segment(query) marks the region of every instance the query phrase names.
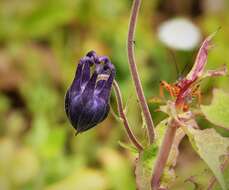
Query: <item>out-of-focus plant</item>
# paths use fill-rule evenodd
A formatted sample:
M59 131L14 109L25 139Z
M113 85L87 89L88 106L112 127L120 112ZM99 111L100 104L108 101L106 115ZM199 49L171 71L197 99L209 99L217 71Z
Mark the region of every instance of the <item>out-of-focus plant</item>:
M167 118L163 120L155 127L148 107L139 76L135 59L134 50L134 39L135 31L141 0L134 0L131 13L129 27L127 43L128 57L129 66L134 84L140 107L142 111L143 120L146 126L143 130L146 130L148 143L146 144L141 143L133 133L127 118L123 104L121 93L118 84L114 79L114 68L107 57L98 57L93 51L81 60L78 66L75 78L66 95L65 102L66 113L69 119L78 132L83 132L93 127L105 119L108 112L108 101L112 82L117 101L117 105L120 118L125 128L127 135L133 146L121 144L137 155L135 169L136 184L139 190L163 190L170 189L176 179L175 170L176 163L179 152L178 148L182 139L187 136L191 143L192 147L208 166L213 173L213 177L208 180L207 184L203 184L190 176L189 181L198 188L204 186L209 190L213 189L217 181L223 190L228 188L224 178L223 173L229 161L228 146L229 148L229 138L223 137L212 128L201 130L197 123L196 119L199 114L204 115L208 120L214 124L228 129L229 125L229 114L227 106L229 105L229 94L219 89L215 89L213 95L213 99L210 105L199 105L201 98L200 84L203 79L207 77L220 76L226 75L227 70L225 66L216 70L204 70L207 62L208 53L212 46L212 39L215 33L206 38L201 45L194 64L190 72L184 77L180 79L174 84L170 84L164 81L161 82L161 90L164 88L170 93L172 99L165 101L165 104L160 106L159 110L167 114ZM92 76L90 76L90 67L95 63L95 70Z

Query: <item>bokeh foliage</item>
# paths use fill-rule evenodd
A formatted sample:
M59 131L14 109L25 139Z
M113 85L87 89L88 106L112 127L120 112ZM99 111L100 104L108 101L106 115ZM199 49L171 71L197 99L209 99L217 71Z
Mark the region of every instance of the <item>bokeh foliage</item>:
M133 166L135 161L133 156L127 151L120 147L118 141L126 142L127 140L121 123L110 114L108 119L97 127L75 138L73 129L68 122L64 112L64 98L65 92L74 75L77 61L88 51L92 49L96 50L98 54L109 56L117 70L117 79L120 84L124 98L127 103L127 112L132 127L138 136L144 141L146 135L141 132L142 122L128 68L126 50L126 40L131 0L9 0L0 0L0 7L0 189L6 190L17 189L29 190L38 189L56 190L61 189L78 189L83 190L94 189L103 190L107 189L120 190L135 189ZM217 46L210 52L208 68L214 68L228 61L227 57L229 50L228 26L229 22L229 6L226 0L225 5L217 12L203 6L204 1L189 0L186 6L181 1L175 0L174 8L168 1L157 0L153 1L143 1L136 34L136 53L138 66L143 85L147 98L158 95L159 81L163 79L173 83L177 78L176 70L169 50L157 40L157 27L163 20L176 16L185 16L191 18L199 27L204 35L211 33L222 25L222 29L217 35L215 39ZM178 179L174 189L181 189L185 179L192 173L196 176L207 167L203 163L190 148L185 140L181 147L182 152L178 164ZM207 80L202 85L203 103L209 102L211 97L211 90L213 86L229 90L228 77ZM191 52L175 52L177 63L181 69L186 63L193 64L196 50ZM165 116L155 111L156 105L149 105L154 119L157 123ZM212 125L200 119L201 125L207 128ZM111 104L116 113L115 103L112 95ZM197 5L201 10L192 9L192 4ZM228 135L227 131L221 130L222 135Z

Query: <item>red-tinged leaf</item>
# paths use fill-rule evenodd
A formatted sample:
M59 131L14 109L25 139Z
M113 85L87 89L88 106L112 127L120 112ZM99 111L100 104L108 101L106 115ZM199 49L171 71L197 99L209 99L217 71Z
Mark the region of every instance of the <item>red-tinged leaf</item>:
M222 76L226 75L227 71L227 69L226 65L224 65L220 68L215 70L207 70L203 75L201 78L202 79L207 77Z
M202 44L197 55L195 62L191 70L186 77L186 80L189 80L194 81L203 74L203 72L207 62L208 52L211 47L212 47L211 42L212 39L216 33L215 31L214 33L207 37Z
M216 70L210 70L205 72L204 70L207 62L208 53L210 48L212 48L212 44L211 43L212 39L216 33L218 31L216 31L205 39L200 48L198 53L194 64L191 70L186 77L181 80L176 84L180 89L178 96L177 94L176 103L176 107L179 108L183 108L185 104L186 105L189 104L189 100L192 100L193 92L193 90L195 90L197 84L203 79L207 77L217 76L221 76L226 74L227 70L226 66L223 67Z

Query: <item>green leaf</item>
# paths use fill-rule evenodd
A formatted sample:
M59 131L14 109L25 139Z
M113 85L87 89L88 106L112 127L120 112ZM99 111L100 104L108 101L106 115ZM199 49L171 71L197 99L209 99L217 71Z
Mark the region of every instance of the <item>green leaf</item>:
M213 92L213 99L211 105L201 106L201 109L204 114L209 121L216 125L229 129L229 111L228 107L229 103L229 94L224 92L224 91L217 89L216 88Z
M167 128L168 122L168 118L165 119L159 123L156 127L155 131L156 135L156 139L155 143L159 146L161 145L165 132Z
M207 164L214 174L223 190L226 190L226 185L224 180L223 175L220 169L220 164L221 166L220 160L220 156L224 156L227 152L227 148L229 147L229 138L226 138L219 135L215 130L216 129L208 129L202 130L190 128L186 128L188 129L186 131L188 135L193 147L195 150L199 155Z
M150 183L152 176L154 165L158 151L160 145L166 129L167 127L167 119L165 119L157 125L156 130L156 138L155 143L151 145L139 153L139 157L137 159L136 163L136 167L135 171L136 177L137 186L139 190L149 190L151 189L151 185Z
M152 175L153 168L154 162L155 164L156 157L158 150L158 148L156 144L153 144L147 148L143 151L139 153L139 156L136 162L136 167L135 171L137 186L139 190L149 190L151 189L151 185L150 183Z

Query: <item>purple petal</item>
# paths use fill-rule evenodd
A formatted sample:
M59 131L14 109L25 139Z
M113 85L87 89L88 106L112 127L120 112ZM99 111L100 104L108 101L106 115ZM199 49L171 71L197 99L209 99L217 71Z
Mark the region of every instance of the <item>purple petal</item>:
M104 62L106 64L110 63L110 61L108 57L106 56L100 56L99 58L99 62Z
M112 70L110 75L107 81L106 82L106 83L103 88L99 94L99 97L101 97L107 101L108 101L108 100L112 86L113 81L115 76L115 72L116 71Z
M83 71L82 80L81 84L83 84L89 81L90 77L90 61L88 60L86 60L84 66Z
M106 80L99 80L96 85L96 90L95 88L96 92L100 92L102 90L106 83Z
M99 63L99 58L96 53L96 52L92 50L93 51L88 52L86 56L91 58L95 64L99 64L100 62Z
M107 115L109 110L109 106L102 100L97 98L91 100L85 104L78 119L78 123L77 124L78 128L77 131L82 132L80 131L85 131L93 127L100 122L105 119L106 115ZM107 107L107 105L108 106L108 110Z
M84 63L84 59L81 59L78 65L77 64L77 68L74 79L70 88L71 90L71 92L77 91L79 92L81 88L80 86L81 84L82 72L83 66L85 62Z
M68 118L69 118L69 108L70 104L69 106L70 102L69 91L68 89L65 96L65 111Z
M92 76L90 80L88 82L82 94L83 98L86 99L87 99L93 96L94 95L95 85L96 87L96 82L98 74L96 71L95 71Z
M102 67L98 69L98 73L99 73L97 81L96 88L95 90L97 94L102 90L106 83L106 82L108 79L111 71L109 69L105 68L104 64Z
M89 51L86 55L86 56L91 57L97 57L97 55L95 51L93 50Z

